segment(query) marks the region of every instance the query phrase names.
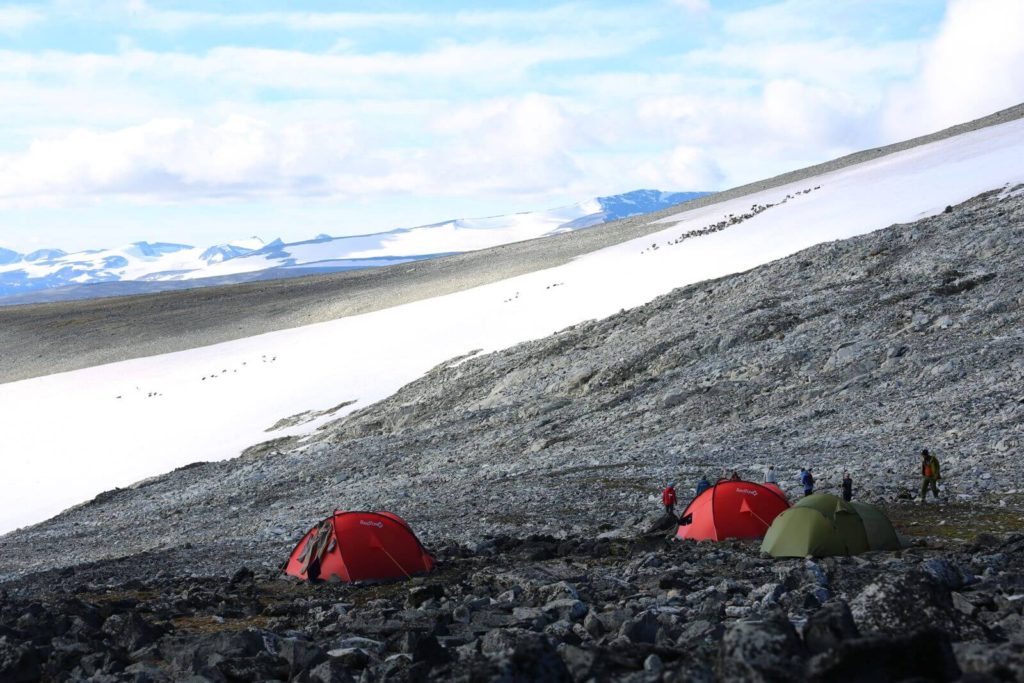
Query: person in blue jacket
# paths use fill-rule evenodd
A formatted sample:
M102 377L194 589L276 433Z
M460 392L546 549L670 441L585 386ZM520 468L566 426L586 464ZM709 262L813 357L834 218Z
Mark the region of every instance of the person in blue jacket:
M813 493L814 485L814 480L811 468L801 468L799 476L800 483L803 487L805 496L809 496Z
M701 475L701 477L696 484L695 493L698 496L706 490L712 486L705 475Z

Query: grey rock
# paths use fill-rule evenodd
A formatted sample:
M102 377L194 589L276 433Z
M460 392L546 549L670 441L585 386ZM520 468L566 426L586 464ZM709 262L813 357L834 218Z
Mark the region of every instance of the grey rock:
M512 628L492 631L485 635L481 642L481 652L495 660L501 677L507 677L511 680L539 680L568 681L572 680L563 660L558 655L552 643L546 636L521 629Z
M884 575L864 588L850 603L851 612L860 630L865 633L879 632L891 635L902 635L922 624L930 624L951 633L960 633L961 623L956 616L949 590L929 573L913 570L905 574Z
M586 604L578 600L566 598L551 601L543 606L542 610L545 614L570 621L576 621L584 618L588 612L588 608Z
M914 680L947 681L957 680L961 673L947 634L939 629L926 629L910 635L892 636L872 636L842 641L835 648L813 658L808 665L808 679L814 681L862 681L866 683L883 680Z
M136 650L155 641L161 633L160 629L156 628L136 612L129 612L125 614L114 614L105 621L102 627L102 631L114 646L130 651Z
M633 643L641 643L654 644L657 640L659 631L661 626L656 615L650 612L644 612L636 617L626 620L619 629L619 634Z
M326 654L330 658L337 661L344 669L363 669L371 660L370 653L365 649L357 647L342 647L329 650Z
M804 643L809 653L815 654L827 651L836 647L845 640L858 637L859 633L848 605L843 600L835 600L827 603L810 615L803 627L802 632Z
M933 576L937 581L950 590L957 590L963 587L967 582L963 572L956 566L948 560L941 558L932 558L925 561L921 564L921 568L926 572Z
M773 610L759 618L732 623L727 629L721 643L716 672L720 678L728 680L763 681L802 681L806 652L793 626L781 611Z
M6 636L0 636L0 674L4 679L13 683L29 683L40 679L41 671L39 658L34 648L28 644L12 643Z
M997 644L978 642L957 643L953 647L957 661L964 674L985 677L989 680L1012 681L1021 681L1024 670L1024 642L1018 641Z
M664 669L664 664L660 657L656 654L652 654L647 656L644 662L644 670L654 674L660 674Z
M354 683L354 679L349 671L341 660L335 658L331 658L323 662L312 669L309 674L309 679L310 683Z

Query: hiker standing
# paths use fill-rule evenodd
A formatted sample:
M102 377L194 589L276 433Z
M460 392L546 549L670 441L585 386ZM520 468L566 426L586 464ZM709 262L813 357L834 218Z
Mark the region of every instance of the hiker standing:
M764 483L777 484L776 476L773 465L769 465L767 469L765 470L763 480L764 478Z
M677 497L675 489L675 483L673 481L662 491L662 499L665 509L666 514L673 515L674 517L674 508L677 501Z
M848 502L852 500L852 489L853 481L848 471L843 471L842 488L842 497L844 501Z
M923 449L921 453L922 461L921 468L922 482L920 492L921 503L925 502L927 491L930 489L936 499L940 498L937 486L937 482L941 477L939 463L936 457L930 454L928 449Z
M701 476L696 485L695 490L695 495L698 496L706 490L712 487L705 475L701 475Z
M811 468L801 468L799 478L800 482L803 487L805 497L813 494L814 484L814 480Z
M741 478L737 471L733 470L730 477L730 480L735 481L739 481L742 479Z

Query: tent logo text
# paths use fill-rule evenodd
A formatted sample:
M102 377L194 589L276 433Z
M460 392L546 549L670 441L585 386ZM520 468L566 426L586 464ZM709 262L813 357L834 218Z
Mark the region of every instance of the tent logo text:
M759 493L755 490L739 488L734 489L739 493L743 493L749 495L757 496Z
M359 523L361 525L368 526L372 526L378 528L383 528L383 523L379 521L360 520Z

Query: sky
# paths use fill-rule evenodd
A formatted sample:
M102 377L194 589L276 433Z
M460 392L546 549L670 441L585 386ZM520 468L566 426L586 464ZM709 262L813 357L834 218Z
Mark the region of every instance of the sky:
M1024 0L786 0L760 3L707 0L634 0L630 2L282 2L183 2L79 0L10 4L0 2L0 246L24 252L48 246L77 251L143 240L208 245L256 235L265 239L357 234L446 220L544 209L639 188L687 191L723 189L841 155L940 129L1024 101Z

